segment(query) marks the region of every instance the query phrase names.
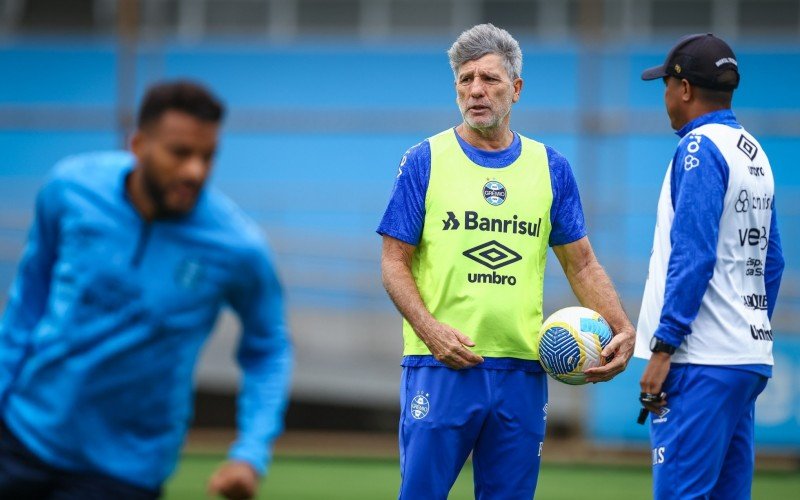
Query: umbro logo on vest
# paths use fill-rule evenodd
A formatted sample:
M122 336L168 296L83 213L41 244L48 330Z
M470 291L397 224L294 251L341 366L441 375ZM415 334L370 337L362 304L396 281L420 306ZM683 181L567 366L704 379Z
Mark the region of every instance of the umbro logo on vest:
M492 270L492 273L469 272L466 277L469 283L481 283L499 285L506 285L515 286L518 279L514 276L498 274L494 271L496 270L522 260L522 256L517 252L495 240L492 240L464 251L463 255L472 260Z
M508 247L494 240L493 240L467 250L463 252L463 255L493 270L499 269L522 259L520 254Z

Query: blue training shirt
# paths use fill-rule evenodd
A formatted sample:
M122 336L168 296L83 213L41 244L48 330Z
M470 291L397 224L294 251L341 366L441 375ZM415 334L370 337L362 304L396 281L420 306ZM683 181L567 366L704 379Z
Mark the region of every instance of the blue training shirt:
M268 247L259 229L227 198L213 188L205 188L192 213L178 218L144 222L128 198L124 183L134 164L134 158L126 152L88 154L62 161L37 196L35 217L0 326L0 416L12 432L37 456L50 465L67 470L102 473L145 488L158 488L173 470L192 414L193 373L199 352L224 304L236 311L243 327L236 357L243 373L237 407L238 436L230 451L230 458L246 461L263 475L270 457L270 445L282 429L292 361L281 290Z

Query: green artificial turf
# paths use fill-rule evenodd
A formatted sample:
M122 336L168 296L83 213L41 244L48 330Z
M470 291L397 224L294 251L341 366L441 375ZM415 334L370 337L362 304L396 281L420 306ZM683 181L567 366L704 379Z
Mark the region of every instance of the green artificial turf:
M399 467L395 461L322 458L295 458L279 457L273 463L268 477L262 484L257 498L275 500L372 500L397 498L399 479ZM650 468L588 465L558 465L544 464L541 469L536 498L544 500L574 500L578 498L591 498L595 500L638 500L650 498ZM207 498L205 491L206 481L223 457L207 455L190 455L184 457L176 473L165 489L165 500L191 500ZM800 474L788 472L757 473L754 483L753 500L772 500L786 498L800 498ZM472 499L472 470L468 463L451 492L450 500Z

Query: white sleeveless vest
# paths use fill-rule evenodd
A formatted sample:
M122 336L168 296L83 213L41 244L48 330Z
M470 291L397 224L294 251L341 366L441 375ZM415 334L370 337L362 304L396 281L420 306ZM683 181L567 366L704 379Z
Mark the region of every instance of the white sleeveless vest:
M714 365L772 364L772 333L767 311L767 302L764 275L774 192L774 181L768 158L758 142L745 129L719 124L706 124L691 131L687 151L692 152L692 141L711 140L718 148L729 168L729 176L719 228L716 265L696 318L691 324L691 334L687 335L672 358L672 362ZM647 280L637 327L636 357L650 359L649 342L658 327L664 302L666 276L671 252L670 233L674 217L671 195L671 173L674 166L670 163L663 184L658 204L657 221Z

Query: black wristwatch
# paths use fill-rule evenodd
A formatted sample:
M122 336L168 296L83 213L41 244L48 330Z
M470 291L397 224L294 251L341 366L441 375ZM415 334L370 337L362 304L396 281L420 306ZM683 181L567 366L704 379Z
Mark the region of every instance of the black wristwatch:
M651 337L650 346L650 351L654 353L659 352L663 352L669 355L673 355L677 348L674 346L663 341L655 337Z

